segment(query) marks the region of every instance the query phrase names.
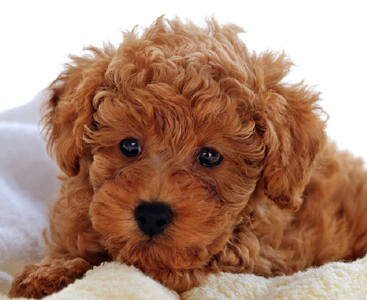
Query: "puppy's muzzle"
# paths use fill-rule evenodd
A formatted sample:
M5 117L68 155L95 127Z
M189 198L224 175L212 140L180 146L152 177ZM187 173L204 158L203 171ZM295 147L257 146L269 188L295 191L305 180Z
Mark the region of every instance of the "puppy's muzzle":
M164 203L159 202L153 203L144 202L135 208L134 216L140 230L152 239L155 236L160 234L164 232L164 231L172 221L173 214L170 206Z

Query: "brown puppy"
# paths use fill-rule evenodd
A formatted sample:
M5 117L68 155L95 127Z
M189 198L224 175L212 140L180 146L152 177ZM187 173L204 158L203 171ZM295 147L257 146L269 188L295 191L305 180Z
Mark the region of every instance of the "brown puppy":
M367 252L367 173L363 171L363 163L344 153L337 152L327 140L324 130L323 112L318 103L319 95L302 84L286 84L283 80L292 65L285 55L268 52L260 54L249 53L238 35L242 30L234 25L220 26L212 19L204 29L178 20L168 21L160 18L139 37L136 32L127 33L118 50L109 44L102 49L90 47L90 55L75 57L50 87L51 95L47 102L44 117L49 148L64 173L62 189L50 215L50 240L48 255L40 264L27 266L15 279L9 295L40 298L57 291L81 276L93 266L109 259L132 265L176 291L182 292L200 284L208 273L218 272L249 273L266 276L287 274L329 261L358 258Z

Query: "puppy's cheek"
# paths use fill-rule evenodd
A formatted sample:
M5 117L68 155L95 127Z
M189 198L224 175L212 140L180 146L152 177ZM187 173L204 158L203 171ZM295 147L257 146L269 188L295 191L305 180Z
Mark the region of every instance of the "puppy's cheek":
M89 173L90 181L92 185L94 191L97 192L104 184L105 183L113 179L114 174L116 170L116 165L118 165L118 161L116 161L113 156L106 158L100 155L94 155L93 160L90 165L89 169Z
M93 228L101 234L105 240L116 239L120 239L124 236L134 231L137 227L133 218L134 202L129 195L126 195L122 189L117 189L112 183L105 183L95 194L92 200L89 210Z

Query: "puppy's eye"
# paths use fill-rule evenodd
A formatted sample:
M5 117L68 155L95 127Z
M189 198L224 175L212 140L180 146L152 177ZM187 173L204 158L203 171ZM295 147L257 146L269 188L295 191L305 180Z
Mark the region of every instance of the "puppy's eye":
M222 162L223 158L223 157L220 153L213 149L206 148L202 148L199 153L197 157L197 161L202 165L206 167L213 167L218 165Z
M125 139L120 142L120 149L123 154L128 157L133 157L138 155L142 153L141 147L138 140L134 139Z

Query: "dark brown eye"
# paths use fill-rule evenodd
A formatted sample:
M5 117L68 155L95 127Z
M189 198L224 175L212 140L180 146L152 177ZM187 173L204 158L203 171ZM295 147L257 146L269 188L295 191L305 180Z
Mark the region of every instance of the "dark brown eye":
M213 167L218 165L222 162L223 158L223 157L220 153L213 149L207 148L202 148L199 153L197 157L197 161L202 165L206 167Z
M138 140L134 139L125 139L120 142L120 150L125 156L129 157L133 157L138 155L142 153L141 147Z

